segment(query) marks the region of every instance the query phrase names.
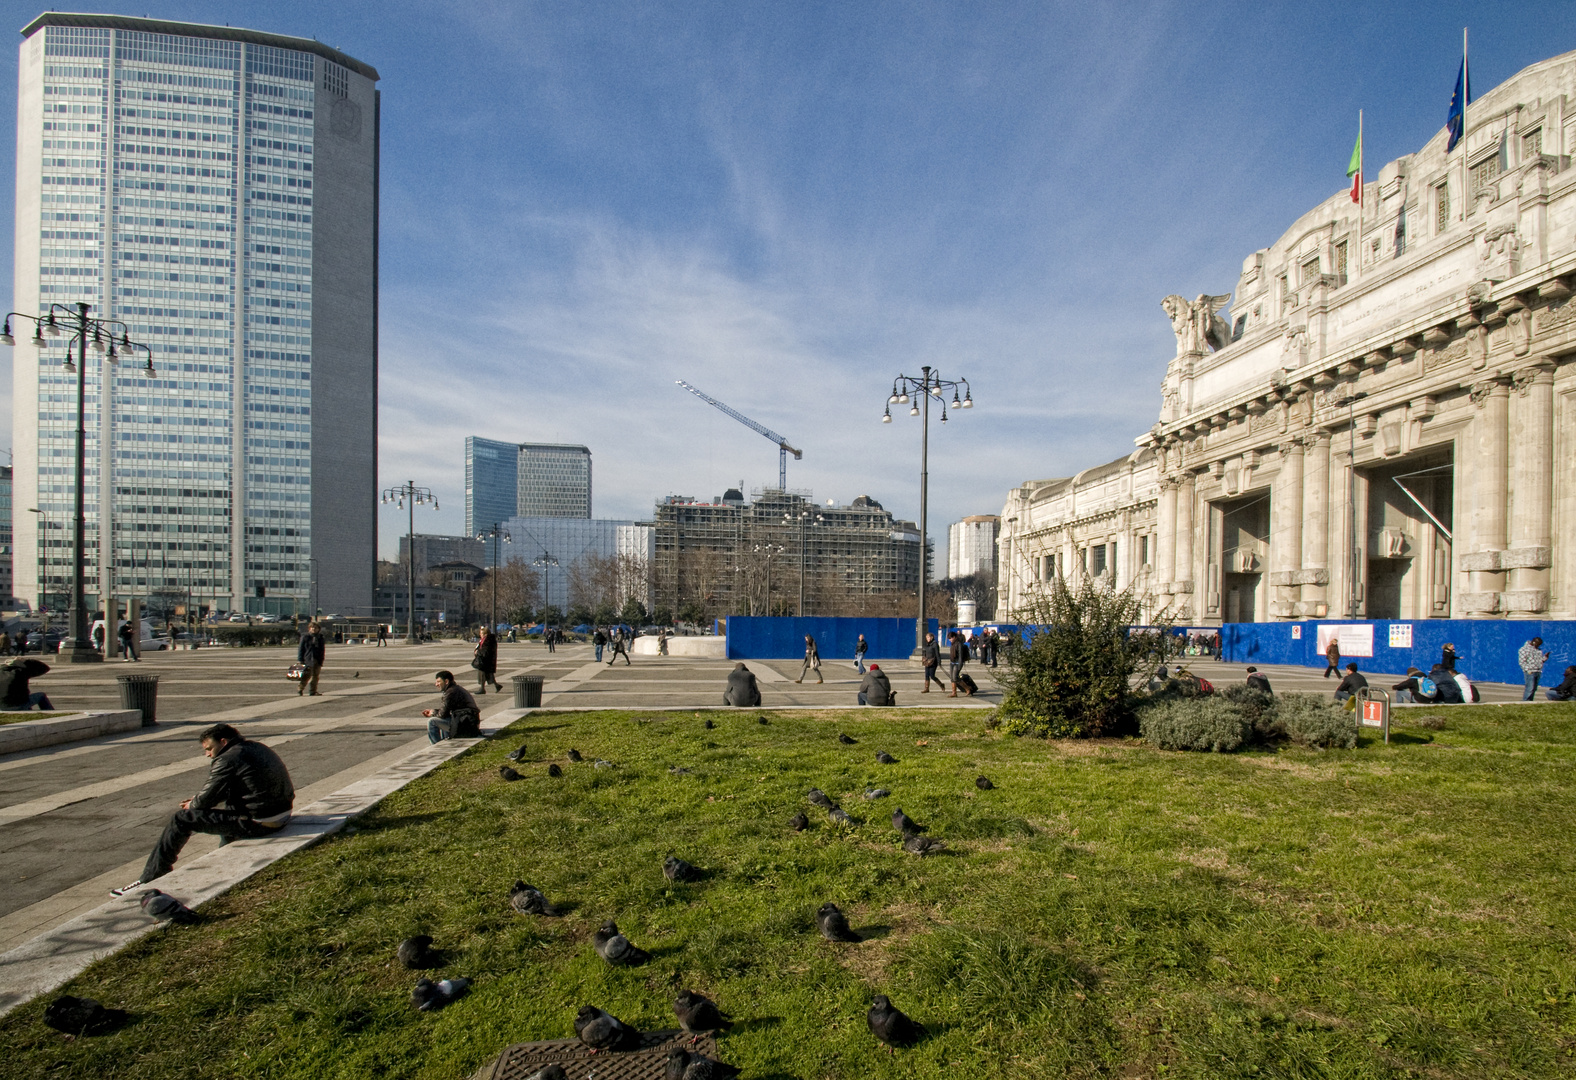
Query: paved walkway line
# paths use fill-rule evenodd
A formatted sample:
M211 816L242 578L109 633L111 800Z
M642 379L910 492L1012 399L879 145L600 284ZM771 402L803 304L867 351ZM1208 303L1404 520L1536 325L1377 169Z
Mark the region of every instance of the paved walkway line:
M157 886L193 908L214 898L279 859L335 833L390 794L471 748L527 711L510 708L499 709L487 718L492 723L478 740L448 740L418 749L401 761L302 808L278 836L233 842L159 879ZM93 962L114 953L161 926L140 911L138 896L118 897L0 956L0 1016L74 978Z

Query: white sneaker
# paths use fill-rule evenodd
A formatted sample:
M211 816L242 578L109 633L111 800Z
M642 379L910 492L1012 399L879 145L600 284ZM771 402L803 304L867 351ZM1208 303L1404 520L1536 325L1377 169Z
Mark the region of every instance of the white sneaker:
M144 884L140 879L122 887L110 890L112 896L117 897L121 897L142 888Z

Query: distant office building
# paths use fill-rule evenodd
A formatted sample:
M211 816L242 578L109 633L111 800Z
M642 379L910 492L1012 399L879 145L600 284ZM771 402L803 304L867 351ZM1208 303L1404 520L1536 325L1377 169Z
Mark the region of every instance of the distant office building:
M414 538L416 556L415 563L418 571L428 570L445 563L462 562L484 567L489 564L492 553L492 544L471 537L416 534ZM412 537L402 536L399 542L399 563L406 566ZM507 562L510 553L508 545L501 545L500 561Z
M465 438L465 533L471 537L517 514L519 479L519 444L473 437Z
M556 517L589 519L592 513L592 474L590 449L581 445L537 444L528 443L519 446L517 514L523 517Z
M542 578L542 593L537 603L566 610L579 604L591 609L606 605L618 609L632 596L650 608L650 570L654 547L652 525L631 521L560 517L514 517L503 523L512 538L500 559L505 562L516 557L531 565Z
M128 350L120 367L92 352L87 358L86 530L88 591L99 600L177 590L218 609L284 613L316 605L348 614L372 609L375 559L379 102L375 69L317 41L225 27L116 16L46 13L24 28L20 46L13 304L22 312L48 315L52 305L90 304L92 317L123 320L131 340L152 346L152 370ZM71 578L72 548L55 536L72 518L76 375L66 369L66 336L35 349L23 323L13 326L15 486L18 505L41 510L15 521L16 587L28 599Z
M996 565L996 542L1000 518L995 515L973 515L949 525L948 562L948 578L955 579L981 573L994 577Z
M0 603L6 610L15 607L13 596L13 541L12 466L0 467Z

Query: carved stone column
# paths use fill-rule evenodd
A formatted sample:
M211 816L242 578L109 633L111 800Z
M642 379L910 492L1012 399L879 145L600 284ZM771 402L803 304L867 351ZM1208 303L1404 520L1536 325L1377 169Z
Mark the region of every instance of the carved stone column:
M1175 547L1173 583L1171 587L1174 607L1179 617L1190 618L1192 614L1194 527L1195 479L1191 472L1186 472L1179 479L1175 497Z
M1157 610L1164 610L1169 606L1171 598L1171 583L1175 575L1176 513L1176 482L1171 478L1162 478L1159 483L1157 511L1157 535L1154 570L1154 586Z
M1489 617L1501 611L1500 595L1503 590L1503 554L1508 545L1507 526L1508 442L1508 379L1496 377L1473 386L1470 398L1479 410L1473 421L1473 452L1468 477L1473 491L1469 551L1459 559L1458 567L1470 573L1469 590L1460 598L1465 615L1470 618Z
M1296 580L1300 566L1302 552L1303 468L1304 447L1300 440L1294 438L1280 444L1280 468L1271 488L1273 494L1270 553L1270 583L1274 590L1270 606L1270 615L1282 619L1296 618L1299 588Z
M1328 612L1327 596L1330 511L1329 507L1330 433L1319 431L1304 438L1302 543L1301 564L1297 579L1300 589L1299 616L1323 618Z
M1513 381L1518 395L1511 403L1517 423L1510 547L1502 558L1502 564L1509 572L1508 590L1502 595L1502 606L1509 618L1536 618L1547 611L1552 540L1553 406L1554 364L1546 361L1517 372Z

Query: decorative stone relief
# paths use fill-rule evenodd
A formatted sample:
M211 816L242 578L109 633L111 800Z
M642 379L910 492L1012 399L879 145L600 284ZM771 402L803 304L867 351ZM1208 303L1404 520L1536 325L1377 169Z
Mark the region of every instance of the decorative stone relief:
M1502 387L1505 382L1501 379L1492 379L1471 385L1469 398L1474 406L1481 408L1486 400L1498 387Z
M1568 300L1560 300L1547 306L1538 312L1536 316L1537 330L1547 330L1562 325L1571 320L1576 311Z
M1487 279L1501 282L1520 273L1520 255L1521 245L1515 224L1502 224L1488 229L1483 235L1479 249L1479 259Z
M1511 381L1519 396L1526 397L1531 386L1541 377L1551 376L1554 370L1554 365L1548 362L1516 371Z
M1177 341L1177 355L1181 356L1189 352L1202 353L1209 349L1219 350L1225 348L1231 341L1231 329L1227 321L1215 313L1228 303L1232 294L1216 296L1201 294L1191 303L1180 295L1172 294L1162 299L1162 306L1171 322Z
M1532 312L1524 309L1510 313L1508 317L1508 326L1514 356L1526 356L1531 348Z
M1489 348L1489 330L1479 323L1468 330L1465 336L1466 351L1471 360L1471 365L1474 370L1480 369L1486 365Z
M1470 349L1470 333L1467 338L1459 340L1442 348L1430 348L1423 351L1423 371L1429 371L1467 356ZM1486 360L1486 347L1484 354Z

